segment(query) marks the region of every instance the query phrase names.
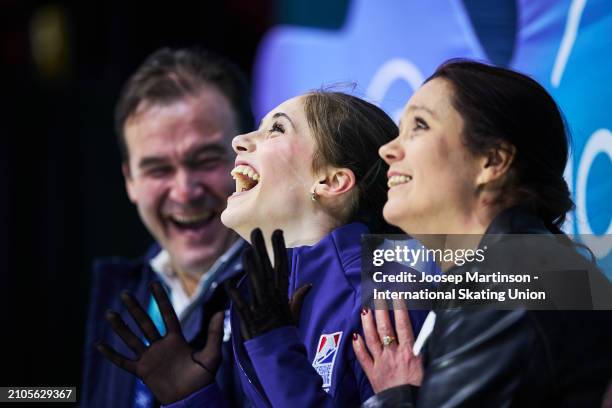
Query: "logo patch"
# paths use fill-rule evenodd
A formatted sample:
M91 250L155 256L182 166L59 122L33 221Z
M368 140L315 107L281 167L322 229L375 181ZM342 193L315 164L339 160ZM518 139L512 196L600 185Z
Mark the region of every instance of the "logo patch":
M342 335L342 331L330 334L322 334L320 337L317 348L317 352L314 358L312 365L323 380L323 389L328 393L331 386L333 370Z

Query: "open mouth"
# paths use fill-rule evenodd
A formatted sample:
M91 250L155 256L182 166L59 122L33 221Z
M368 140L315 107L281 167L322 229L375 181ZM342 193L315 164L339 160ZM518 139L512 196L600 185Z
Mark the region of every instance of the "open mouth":
M171 223L177 228L181 230L196 230L203 227L211 221L215 216L215 212L211 211L204 211L199 213L186 215L187 214L172 214L168 217Z
M251 166L242 164L235 167L231 172L231 174L234 179L236 183L236 187L235 194L251 190L258 184L260 179L260 176Z
M412 180L412 176L406 175L394 175L388 178L388 187L390 188L394 187L398 185L405 184Z

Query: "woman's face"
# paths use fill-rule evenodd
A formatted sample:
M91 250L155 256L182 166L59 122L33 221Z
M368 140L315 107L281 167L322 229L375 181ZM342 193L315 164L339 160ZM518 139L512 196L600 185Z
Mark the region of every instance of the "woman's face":
M221 216L222 222L246 238L254 228L258 227L271 232L274 228L286 228L287 223L295 222L312 208L310 193L315 183L315 176L312 170L313 155L315 150L315 141L311 133L304 111L302 97L295 97L284 102L266 115L261 122L258 130L234 138L232 145L237 155L234 168L231 173L236 183L236 190L228 199L227 207Z
M399 227L409 234L462 233L460 226L468 220L476 200L478 167L479 163L462 142L463 119L451 104L453 93L452 84L444 79L436 78L423 85L410 99L404 109L400 122L400 133L397 138L380 148L379 154L390 166L388 174L388 199L383 211L384 218L390 223Z

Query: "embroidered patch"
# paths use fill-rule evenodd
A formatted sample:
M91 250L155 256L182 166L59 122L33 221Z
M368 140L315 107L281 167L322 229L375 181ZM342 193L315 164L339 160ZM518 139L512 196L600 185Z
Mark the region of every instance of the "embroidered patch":
M312 365L323 380L323 389L328 393L331 386L333 370L342 335L342 331L330 334L322 334L320 337L317 348L317 352L314 358Z

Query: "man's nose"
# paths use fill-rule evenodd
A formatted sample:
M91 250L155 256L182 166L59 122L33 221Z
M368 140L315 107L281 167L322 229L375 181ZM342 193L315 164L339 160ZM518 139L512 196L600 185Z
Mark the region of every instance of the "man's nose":
M186 170L178 170L175 175L170 193L170 199L177 203L186 204L202 197L204 193L203 183L200 174L199 178L197 172Z
M257 132L251 132L246 134L242 134L234 137L232 141L232 147L234 151L238 154L241 152L253 152L255 149L255 142L254 137Z

